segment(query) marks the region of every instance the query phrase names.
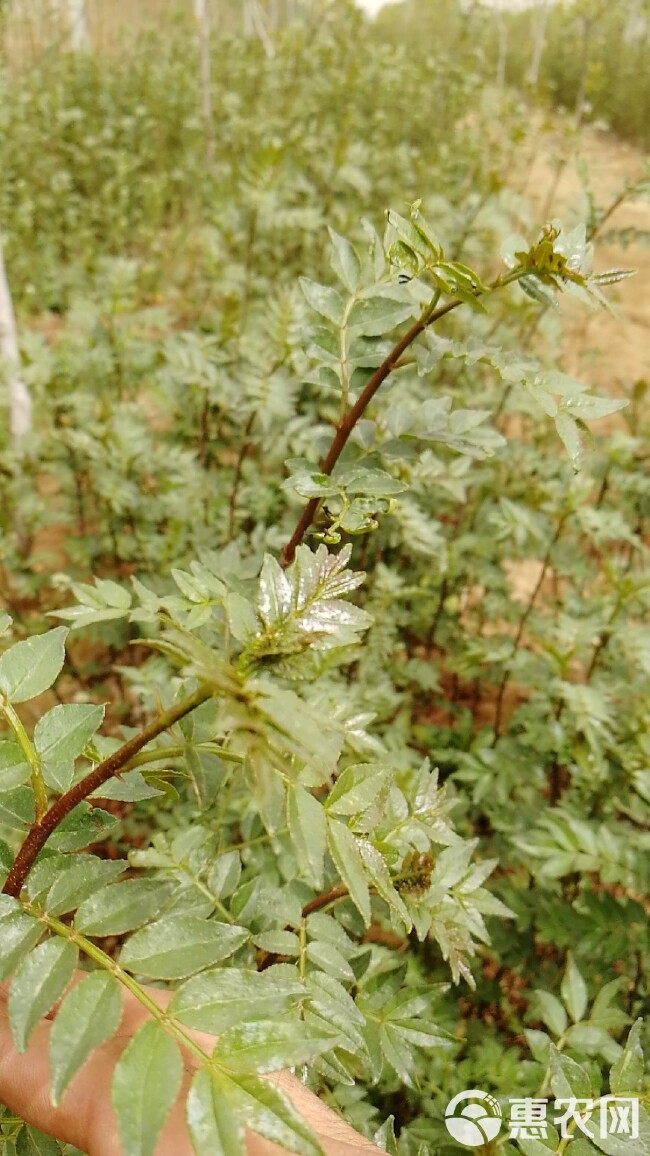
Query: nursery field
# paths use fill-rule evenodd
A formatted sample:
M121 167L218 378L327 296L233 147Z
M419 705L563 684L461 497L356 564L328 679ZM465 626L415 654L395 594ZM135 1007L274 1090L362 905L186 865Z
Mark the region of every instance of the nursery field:
M0 1156L107 1156L106 1127L116 1135L109 1156L238 1156L292 1150L304 1156L352 1156L303 1097L305 1086L357 1132L360 1149L399 1155L650 1156L649 990L650 938L650 448L650 170L641 139L545 102L513 73L495 78L492 57L452 0L441 0L436 42L392 15L372 25L351 2L142 6L130 31L101 0L91 0L88 38L77 44L56 5L41 26L35 4L5 6L0 80L0 982ZM108 1048L105 1109L74 1112ZM7 1076L44 1071L49 1115Z

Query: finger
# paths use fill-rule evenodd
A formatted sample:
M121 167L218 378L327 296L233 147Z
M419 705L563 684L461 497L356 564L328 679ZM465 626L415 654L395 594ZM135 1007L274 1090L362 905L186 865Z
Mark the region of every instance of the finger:
M51 1021L43 1019L33 1032L26 1052L22 1055L16 1050L11 1032L6 1003L6 984L0 992L0 1102L36 1128L93 1156L122 1156L123 1151L118 1139L117 1124L111 1103L111 1083L115 1066L134 1033L151 1016L136 998L125 992L123 1017L118 1032L95 1050L73 1079L58 1107L53 1106L50 1099L51 1075L49 1061ZM184 1116L184 1101L199 1059L184 1055L186 1066L183 1088L164 1126L155 1156L194 1156ZM162 1005L169 1002L171 994L150 989ZM202 1037L208 1041L214 1046L213 1037ZM77 982L85 974L76 973Z
M60 1106L55 1109L50 1099L49 1041L51 1024L42 1020L33 1032L26 1052L21 1055L14 1046L5 1003L3 1000L0 1004L0 1099L12 1111L38 1129L88 1152L90 1104L100 1113L107 1089L104 1073L107 1057L107 1048L103 1050L101 1057L94 1055L73 1083ZM113 1064L121 1052L124 1042L118 1045L110 1040Z
M49 1042L52 1021L44 1020L36 1027L24 1056L17 1052L13 1042L6 1008L7 984L0 988L0 1100L11 1110L37 1128L94 1156L122 1156L111 1100L111 1084L114 1067L128 1043L140 1026L152 1017L137 998L127 991L123 991L123 1014L118 1033L95 1050L74 1078L57 1109L50 1102ZM266 1077L282 1088L319 1137L326 1156L357 1156L364 1152L380 1152L375 1146L357 1133L289 1072L275 1072ZM185 1118L185 1102L191 1079L201 1064L200 1057L183 1050L185 1072L181 1091L163 1128L156 1150L156 1156L194 1156ZM247 1130L246 1136L248 1156L286 1156L284 1149ZM215 1036L192 1029L183 1030L209 1056L214 1048ZM145 991L162 1009L167 1007L174 993L146 986ZM79 982L87 973L77 972L72 983Z
M297 1111L306 1119L317 1134L324 1150L330 1156L344 1156L354 1153L360 1156L364 1153L374 1153L378 1156L382 1152L373 1143L358 1133L288 1071L282 1071L270 1074L267 1078L277 1084L288 1095ZM266 1156L262 1152L258 1156Z

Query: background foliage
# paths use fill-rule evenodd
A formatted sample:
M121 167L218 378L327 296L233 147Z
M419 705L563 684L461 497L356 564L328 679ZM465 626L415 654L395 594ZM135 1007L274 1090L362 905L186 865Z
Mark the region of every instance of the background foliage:
M243 1118L300 1152L315 1152L313 1139L252 1074L291 1064L331 1104L392 1153L457 1151L441 1119L450 1096L473 1085L503 1096L648 1094L641 1053L647 1012L649 767L647 383L628 381L624 397L602 397L563 372L556 358L564 297L602 298L589 253L609 207L591 202L589 219L541 232L520 193L535 146L521 94L489 84L491 48L449 4L438 5L436 47L420 34L425 17L390 14L372 30L348 3L321 5L273 32L273 54L258 36L212 41L212 122L202 119L196 29L186 17L113 53L48 52L17 73L4 63L0 163L0 224L22 335L23 375L35 399L34 433L18 448L1 435L0 587L6 610L0 660L0 857L7 874L27 829L155 718L164 720L145 750L129 748L123 779L105 777L42 846L18 899L3 896L0 959L17 1047L66 990L77 962L91 973L65 996L54 1025L53 1094L59 1098L98 1038L80 1039L90 1021L114 1031L118 984L172 983L176 1029L152 1021L117 1068L115 1097L125 1152L149 1152L176 1086L183 1025L221 1034L189 1101L197 1153L213 1150L197 1122L209 1103L234 1115L230 1152L239 1151ZM401 353L331 469L321 468L333 435L403 336L422 317L434 318ZM137 1130L120 1112L148 1055L162 1057L147 1126ZM53 1147L7 1117L2 1127L7 1155ZM291 566L287 546L302 506L323 503ZM573 57L550 50L559 100L571 102ZM505 1141L497 1150L537 1156L562 1142ZM646 1109L634 1152L650 1151ZM581 1155L598 1149L584 1138L572 1142Z
M386 7L377 18L380 35L404 38L411 48L423 39L441 41L453 51L472 45L478 67L489 80L501 79L549 105L576 115L579 120L593 120L614 129L616 133L647 148L650 138L650 85L648 81L650 49L650 8L646 0L534 0L501 4L455 0L404 0L399 5Z

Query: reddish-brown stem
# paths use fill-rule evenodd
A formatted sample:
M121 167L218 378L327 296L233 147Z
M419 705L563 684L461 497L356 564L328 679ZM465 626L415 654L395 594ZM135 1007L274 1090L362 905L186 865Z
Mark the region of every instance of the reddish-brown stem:
M311 913L319 910L330 903L349 895L349 890L345 884L339 882L320 894L306 904L302 910L302 918L306 919ZM257 970L261 972L285 957L275 952L263 952L260 958L258 955L258 963ZM293 931L293 926L287 925L284 930Z
M348 411L337 427L336 432L328 451L320 466L320 472L327 475L331 474L352 432L380 387L393 370L404 353L418 336L429 326L462 303L455 299L431 312L425 312L398 341L386 359L376 370L368 382L355 403ZM296 550L313 521L321 502L321 498L311 498L304 507L291 538L282 551L280 557L280 564L285 568L293 561Z
M251 432L255 417L254 411L250 416L244 429L244 439L239 451L236 463L232 490L230 495L229 504L228 535L228 541L230 542L234 536L236 513L236 506L239 488L242 476L244 461L250 448L250 442L247 440Z
M553 551L562 533L568 515L565 514L560 520L546 553L539 576L519 623L513 643L510 659L511 663L519 648L527 622L532 612L548 571ZM511 670L506 666L498 689L495 707L493 747L497 743L501 735L501 727L505 692L510 680Z
M463 303L460 299L456 298L436 308L435 305L440 295L439 291L433 302L395 345L385 361L376 369L358 398L339 423L329 449L320 466L320 473L331 474L353 430L384 381L397 366L402 356L417 337L430 326ZM298 521L291 538L280 554L280 565L285 569L294 560L296 550L313 521L322 499L313 497L306 504ZM499 275L489 286L489 291L504 287L520 279L526 272L525 268L518 266L504 275Z
M328 890L317 896L306 904L302 910L302 917L305 918L310 914L320 909L330 903L349 894L348 888L344 883L339 883L334 885Z
M559 752L556 751L551 765L549 770L548 779L549 788L548 795L549 801L552 806L557 806L561 798L563 789L562 778L560 767ZM556 724L561 721L566 703L564 699L558 699L554 712L554 717Z
M3 893L17 898L37 856L52 833L72 810L106 782L124 769L135 754L156 737L211 697L213 693L212 688L203 686L174 706L162 712L142 729L64 794L60 796L38 822L34 823L16 857L3 888Z

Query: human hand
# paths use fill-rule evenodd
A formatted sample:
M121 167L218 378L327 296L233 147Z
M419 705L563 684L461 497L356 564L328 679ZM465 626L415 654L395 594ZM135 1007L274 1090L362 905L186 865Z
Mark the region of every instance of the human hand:
M95 1050L71 1083L58 1108L50 1103L49 1038L52 1020L43 1019L34 1031L27 1050L22 1056L14 1047L7 1011L7 985L0 985L0 1102L36 1128L72 1145L91 1156L123 1156L111 1102L111 1082L114 1066L135 1032L150 1016L140 1002L128 992L123 993L123 1017L117 1034ZM380 1149L354 1131L289 1072L277 1072L266 1077L280 1086L316 1133L327 1156L361 1156L380 1153ZM184 1084L162 1131L155 1156L194 1156L184 1114L184 1102L192 1077L200 1064L198 1058L184 1052ZM286 1156L284 1149L249 1131L247 1135L248 1156ZM214 1036L184 1028L208 1054L214 1046ZM146 987L149 995L163 1008L169 1003L172 993Z

